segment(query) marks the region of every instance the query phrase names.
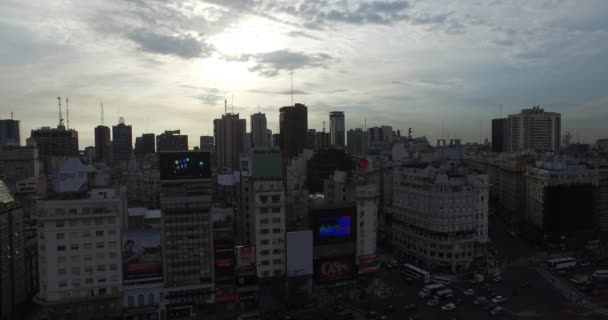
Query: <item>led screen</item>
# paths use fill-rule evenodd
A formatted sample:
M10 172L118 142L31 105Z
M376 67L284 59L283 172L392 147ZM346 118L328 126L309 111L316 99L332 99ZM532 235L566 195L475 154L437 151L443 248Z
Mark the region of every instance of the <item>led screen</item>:
M211 174L210 165L210 156L208 152L160 152L161 180L199 179L209 178Z
M319 237L330 237L351 236L351 216L325 216L319 218Z

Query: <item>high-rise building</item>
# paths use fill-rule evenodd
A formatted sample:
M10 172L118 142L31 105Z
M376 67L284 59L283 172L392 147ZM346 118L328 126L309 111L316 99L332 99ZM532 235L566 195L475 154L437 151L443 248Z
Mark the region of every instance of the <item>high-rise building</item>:
M361 156L367 154L369 146L369 136L368 132L358 128L355 129L350 129L347 133L348 153L351 155L356 155Z
M315 152L327 148L330 144L330 134L324 131L317 131L314 129L308 129L307 132L305 144L305 148L315 151Z
M104 125L100 125L95 128L94 132L95 136L95 162L103 162L109 165L111 157L111 151L110 128Z
M331 145L335 147L344 148L345 146L345 120L343 111L334 111L329 113L330 127L330 133Z
M45 161L53 156L69 156L78 155L79 151L78 138L78 132L73 129L66 129L62 124L56 128L44 127L31 131L31 135L28 141L35 142L39 150L39 157Z
M390 145L392 142L392 126L384 126L378 127L372 127L368 128L369 142L370 146L377 148L384 146Z
M22 207L13 197L5 184L0 179L0 244L0 284L0 319L22 319L23 317L27 300L24 252L24 230L23 211Z
M122 219L125 214L126 200L124 189L119 190L114 186L99 183L103 181L109 181L109 175L97 172L106 177L92 180L100 185L89 185L85 195L75 196L73 192L65 194L58 192L38 200L36 204L36 210L33 216L38 222L39 254L39 271L40 291L33 300L42 307L43 318L76 319L100 319L105 316L110 317L120 317L122 313L121 304L123 268L122 257L125 252L121 252L121 235ZM67 188L77 183L87 183L87 176L77 174L57 182L65 184L59 188L72 191L81 189ZM80 170L85 170L86 166L82 165Z
M267 125L267 120L265 114L259 112L251 115L251 148L265 148L270 146L270 141L268 140Z
M293 106L288 106L280 108L280 149L284 159L290 159L298 155L303 151L305 145L307 130L307 106L297 103Z
M506 151L507 139L507 119L504 118L500 119L493 119L492 122L492 152L501 153Z
M484 263L486 247L489 241L488 234L488 208L489 186L488 176L483 174L465 174L467 167L457 166L446 168L442 165L438 168L426 163L417 163L395 168L393 179L393 243L400 255L422 267L449 270L455 272L468 270L475 265Z
M241 153L245 151L246 145L246 119L239 119L239 114L227 113L220 119L214 119L215 152L217 160L217 168L229 168L233 170L238 170L239 166L239 158Z
M155 153L156 149L155 144L155 134L153 133L144 133L143 135L142 133L143 150L143 154L151 154Z
M268 147L274 147L273 140L273 134L271 129L266 129L266 138L268 143Z
M181 135L181 130L166 130L161 134L156 137L156 147L158 152L167 151L188 151L188 135Z
M165 303L167 319L189 319L194 315L201 315L210 311L214 302L214 281L212 239L212 219L210 211L212 200L212 186L209 153L193 151L160 152L161 204L161 240L163 244L163 277L165 285Z
M32 146L25 146L21 147L7 147L1 150L0 151L0 180L2 180L13 193L16 191L18 181L29 178L38 178L43 171L43 164L39 158L38 149Z
M2 119L0 122L0 149L9 146L20 146L20 134L19 121L11 119Z
M209 152L213 153L215 150L214 136L200 136L200 142L199 146L201 151L205 152Z
M126 164L130 160L131 154L133 150L132 129L131 125L125 125L124 118L121 117L118 125L112 127L112 134L113 138L112 145L112 162L115 164L121 163Z
M507 152L529 151L556 152L560 150L561 142L561 113L546 112L538 106L528 109L524 109L518 114L509 115L506 121L507 142L506 147Z

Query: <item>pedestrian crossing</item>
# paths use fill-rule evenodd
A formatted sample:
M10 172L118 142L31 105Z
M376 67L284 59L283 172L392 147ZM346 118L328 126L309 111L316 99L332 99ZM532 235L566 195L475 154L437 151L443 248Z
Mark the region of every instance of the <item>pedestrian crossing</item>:
M353 315L353 319L356 320L364 320L365 318L365 312L353 306L349 305L343 305L344 309L351 311Z

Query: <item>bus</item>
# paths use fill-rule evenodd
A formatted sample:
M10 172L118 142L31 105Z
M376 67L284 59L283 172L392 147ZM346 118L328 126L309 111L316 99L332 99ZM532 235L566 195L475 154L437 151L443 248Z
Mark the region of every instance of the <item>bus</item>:
M546 263L547 267L553 270L562 270L566 269L575 268L577 264L576 259L571 257L564 257L560 258L556 258L547 260Z
M453 292L452 289L447 288L439 291L435 294L435 298L438 300L446 298L449 298L453 296Z
M439 291L445 289L445 285L444 285L440 283L434 283L436 284L431 284L424 287L418 292L418 296L421 298L425 298L430 297L434 295Z
M607 281L608 279L608 270L597 270L591 274L594 280L599 281Z
M404 264L402 268L402 273L406 276L416 280L421 280L425 283L430 283L431 279L430 273L415 266L410 264Z
M433 276L432 279L433 281L438 283L449 284L451 281L452 280L448 277L442 276Z

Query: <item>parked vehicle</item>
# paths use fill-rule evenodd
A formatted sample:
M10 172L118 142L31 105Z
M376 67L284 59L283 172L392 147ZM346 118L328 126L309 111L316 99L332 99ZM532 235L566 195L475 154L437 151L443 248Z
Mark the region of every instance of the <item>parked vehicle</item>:
M502 314L504 313L504 309L502 307L498 306L490 310L490 314L493 316L503 315Z
M438 283L449 284L451 281L452 280L448 277L442 276L433 276L432 279L433 281Z
M449 303L445 305L440 308L445 311L450 311L455 309L456 307L457 306L453 303Z
M500 303L501 303L507 300L507 298L501 296L497 296L491 299L492 302L497 304Z
M501 276L496 276L493 278L493 282L498 283L503 281L501 280L503 280Z
M429 283L431 279L431 276L429 272L419 268L411 264L404 264L402 268L402 273L407 276L413 279L417 280L421 280L425 283Z
M442 290L441 290L436 293L435 296L438 300L452 297L453 295L453 290L451 289L447 288Z
M427 302L427 306L434 306L439 304L440 302L439 300L434 298L435 299L432 299Z
M475 290L470 288L465 290L462 292L466 295L473 295L475 294Z
M587 275L581 274L576 274L572 276L573 277L569 280L573 283L578 284L583 284L589 281L589 277Z
M425 298L430 297L434 295L439 291L445 289L445 285L444 285L440 283L438 283L434 284L428 285L424 287L418 292L418 296L421 298Z
M488 299L482 296L479 296L475 298L473 302L476 305L482 305L487 303L488 301Z
M569 257L561 257L563 258L558 258L550 259L546 261L546 264L549 269L556 270L562 270L574 268L577 266L577 262L575 258Z
M407 311L411 311L416 310L418 306L415 304L409 304L405 306L405 310Z
M597 281L608 281L608 270L596 270L596 271L592 273L592 278Z

